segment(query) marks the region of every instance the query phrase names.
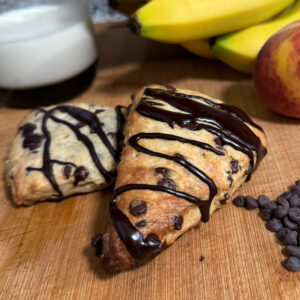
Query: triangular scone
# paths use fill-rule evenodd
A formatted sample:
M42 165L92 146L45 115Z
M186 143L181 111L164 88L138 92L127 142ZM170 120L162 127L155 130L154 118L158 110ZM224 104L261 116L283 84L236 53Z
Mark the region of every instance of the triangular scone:
M155 85L144 88L135 94L125 129L125 146L119 166L116 185L110 204L110 213L114 227L110 228L107 233L95 237L92 243L110 271L120 271L132 265L143 263L157 255L165 247L170 245L182 234L201 220L207 222L211 214L229 199L239 186L248 179L266 153L266 138L261 128L252 122L244 112L237 108L196 92Z
M56 106L40 108L32 112L21 122L16 136L10 146L8 157L6 163L7 182L11 187L14 199L17 204L28 204L48 199L60 199L74 194L91 192L102 188L112 183L116 174L116 166L120 150L118 145L122 135L122 127L128 110L119 106L115 108L83 103L63 104Z

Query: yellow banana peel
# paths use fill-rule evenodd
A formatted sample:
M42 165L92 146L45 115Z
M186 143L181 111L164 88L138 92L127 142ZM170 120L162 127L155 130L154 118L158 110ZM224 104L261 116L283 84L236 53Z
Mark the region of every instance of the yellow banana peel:
M266 22L226 35L218 37L213 45L212 50L214 52L215 56L230 66L243 72L252 73L253 71L256 58L260 50L270 37L282 28L296 20L300 20L300 0L297 0L294 4L277 16Z

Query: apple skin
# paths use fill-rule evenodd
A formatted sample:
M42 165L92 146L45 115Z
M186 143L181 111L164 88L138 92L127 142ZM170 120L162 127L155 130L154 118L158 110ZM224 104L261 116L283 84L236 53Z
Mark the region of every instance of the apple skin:
M269 108L279 114L296 118L300 118L300 21L297 21L290 24L279 31L270 38L263 47L258 55L255 66L254 73L254 84L262 100L266 103Z

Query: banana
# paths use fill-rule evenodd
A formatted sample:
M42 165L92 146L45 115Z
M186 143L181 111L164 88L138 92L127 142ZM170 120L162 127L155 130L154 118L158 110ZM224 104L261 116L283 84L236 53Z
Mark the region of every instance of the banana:
M189 40L193 40L211 37L254 25L275 15L292 3L294 0L225 0L211 0L153 0L140 8L128 23L129 28L135 33L139 34L144 37L166 42L175 43L181 43Z
M189 41L182 43L181 46L192 53L202 57L212 59L216 59L216 57L214 54L211 49L211 45L210 43L211 39L207 38L208 39L205 39Z
M294 21L300 19L300 0L298 0L283 12L274 18L266 22L234 33L222 36L217 38L213 46L213 52L218 58L230 66L238 70L251 74L254 68L255 60L260 50L265 43L272 35L285 26Z

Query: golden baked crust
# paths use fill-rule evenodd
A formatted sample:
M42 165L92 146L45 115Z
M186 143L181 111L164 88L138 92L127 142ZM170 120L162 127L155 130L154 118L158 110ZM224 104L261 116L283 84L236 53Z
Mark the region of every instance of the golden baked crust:
M113 108L83 103L79 103L40 108L30 113L21 123L16 136L10 146L6 166L7 181L11 188L15 203L29 205L35 202L50 199L60 199L74 194L91 192L102 188L108 185L113 181L118 153L117 144L117 139L120 139L120 126L128 110L120 107Z
M236 108L227 106L220 101L197 92L156 85L151 85L137 92L133 97L133 102L124 132L125 140L114 193L110 205L110 212L114 226L103 237L93 241L94 246L101 252L101 257L110 271L121 271L132 265L143 263L158 254L164 247L172 244L181 234L201 221L208 221L209 215L226 202L251 173L265 154L267 142L263 131L242 112ZM231 121L220 126L220 114L222 119ZM232 125L239 125L242 129L235 129ZM249 151L252 142L256 148ZM199 204L190 203L198 198ZM246 135L238 131L244 130ZM199 169L194 172L192 167ZM170 111L178 114L169 114ZM211 113L216 114L211 118ZM239 137L233 136L238 133Z

